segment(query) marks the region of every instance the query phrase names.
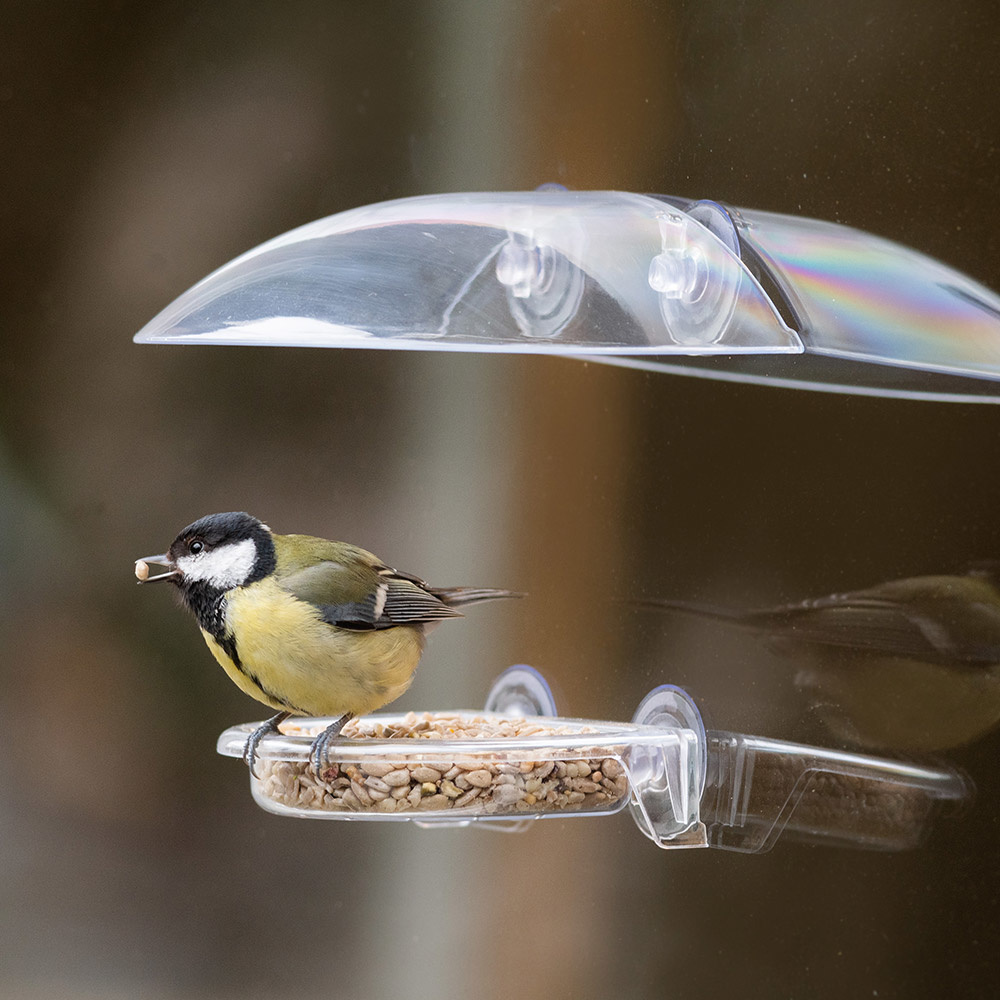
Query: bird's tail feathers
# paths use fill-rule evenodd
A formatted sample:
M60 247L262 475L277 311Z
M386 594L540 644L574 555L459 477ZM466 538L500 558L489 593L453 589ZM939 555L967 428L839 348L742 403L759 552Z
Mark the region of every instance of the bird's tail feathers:
M449 607L458 607L491 600L509 598L521 598L526 596L524 593L500 589L460 587L452 587L450 588L436 588L432 591L436 597Z
M735 625L746 625L748 616L747 612L706 603L665 599L637 599L631 602L640 606L702 618L707 618L729 622Z

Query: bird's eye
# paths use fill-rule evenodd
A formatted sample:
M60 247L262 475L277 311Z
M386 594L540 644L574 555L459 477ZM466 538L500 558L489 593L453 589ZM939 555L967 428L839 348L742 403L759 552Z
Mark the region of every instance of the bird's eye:
M197 554L201 552L204 548L204 543L198 540L194 540L189 545L189 551L193 554Z

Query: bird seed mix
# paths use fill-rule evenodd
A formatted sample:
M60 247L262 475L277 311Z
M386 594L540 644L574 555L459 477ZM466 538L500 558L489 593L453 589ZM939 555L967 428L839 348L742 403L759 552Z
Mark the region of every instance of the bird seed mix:
M487 754L449 755L438 748L422 758L411 745L402 747L399 760L375 759L328 763L318 776L307 761L270 761L258 758L259 792L276 803L289 808L337 812L394 814L450 811L467 815L505 816L564 811L609 810L628 794L628 779L618 758L604 756L608 749L536 750L507 755ZM504 719L410 712L399 724L352 720L343 728L342 739L423 740L522 738L580 733L580 728L545 725L536 719ZM304 726L287 723L283 728L288 735L314 735Z

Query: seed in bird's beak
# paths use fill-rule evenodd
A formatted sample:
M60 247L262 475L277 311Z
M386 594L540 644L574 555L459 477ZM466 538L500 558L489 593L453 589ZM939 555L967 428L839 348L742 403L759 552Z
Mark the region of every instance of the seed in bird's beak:
M178 578L183 574L172 565L167 554L145 557L135 561L135 573L137 580L142 583ZM150 576L149 563L171 567L168 572L159 574L155 576Z

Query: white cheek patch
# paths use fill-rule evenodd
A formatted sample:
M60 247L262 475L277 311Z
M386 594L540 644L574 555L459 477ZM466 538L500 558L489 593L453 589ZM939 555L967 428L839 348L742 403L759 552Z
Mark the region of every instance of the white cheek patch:
M224 545L210 551L181 557L176 562L177 567L187 579L202 582L224 590L241 585L251 573L257 556L256 546L253 539L245 539L240 541Z

